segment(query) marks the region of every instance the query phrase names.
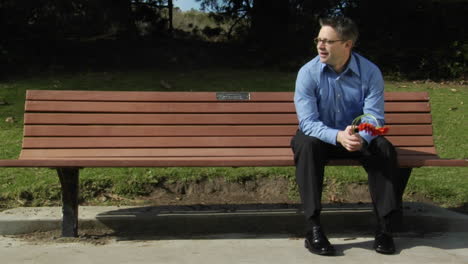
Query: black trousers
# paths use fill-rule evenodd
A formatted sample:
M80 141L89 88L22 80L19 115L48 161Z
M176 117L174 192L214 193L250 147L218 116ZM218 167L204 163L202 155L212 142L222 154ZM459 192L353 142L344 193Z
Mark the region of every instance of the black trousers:
M394 147L386 138L379 136L370 143L365 150L353 152L349 152L345 148L338 144L337 146L326 143L314 137L308 136L299 130L291 141L291 146L293 150L296 168L296 180L298 185L306 219L310 219L314 216L318 216L322 208L321 201L324 176L324 167L328 160L340 158L353 159L359 160L368 174L368 181L369 189L375 212L378 217L382 218L395 211L401 210L402 189L400 175L397 162L397 155Z

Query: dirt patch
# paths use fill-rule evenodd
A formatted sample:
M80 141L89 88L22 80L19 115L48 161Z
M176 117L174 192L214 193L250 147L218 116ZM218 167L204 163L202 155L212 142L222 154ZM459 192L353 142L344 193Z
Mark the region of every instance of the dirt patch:
M178 205L199 204L203 205L214 204L238 204L261 203L296 203L299 201L290 197L290 184L288 180L283 178L261 178L254 180L239 182L233 182L227 181L223 178L216 178L197 182L164 182L155 188L149 196L139 197L140 200L146 201L152 205Z
M291 197L295 192L289 181L284 178L270 178L266 177L240 182L230 182L221 177L202 181L192 182L163 182L154 188L149 196L141 196L134 200L122 199L109 194L104 197L109 201L130 205L165 206L171 207L186 206L192 210L209 210L214 209L218 210L222 207L231 208L235 211L236 207L248 205L257 208L268 207L268 208L299 207L300 201L298 197ZM78 238L62 238L59 230L46 232L39 232L21 235L9 236L26 242L35 244L54 243L89 243L95 245L104 245L116 240L116 234L111 230L90 230L80 229ZM329 181L325 187L323 195L323 203L332 204L344 204L348 206L364 203L372 203L367 184L356 184L340 185ZM408 194L404 201L414 201L434 204L429 198L416 194ZM89 203L86 205L103 205L99 203ZM459 212L464 210L468 211L466 204Z
M101 205L105 204L124 205L172 206L183 205L198 205L243 204L300 204L300 199L294 185L290 183L289 179L279 177L275 178L263 177L255 179L236 182L229 181L221 177L199 181L175 182L167 181L163 181L153 188L149 195L136 197L135 199L129 199L117 196L110 193L104 193L96 201L86 201L82 205ZM372 203L367 184L363 183L353 183L344 185L333 181L330 181L325 183L322 199L323 203L348 203L352 204L361 203ZM406 193L404 199L406 201L422 202L431 204L435 204L432 200L418 193Z
M341 202L350 203L367 203L371 202L371 199L370 194L368 190L368 186L365 184L350 184L343 187L343 191L339 194L343 197Z
M6 237L8 237L21 240L30 244L35 245L53 244L68 243L83 243L95 245L105 245L113 241L115 241L115 237L112 235L112 231L108 230L89 229L85 229L79 231L78 237L61 237L61 231L57 230L42 232L35 232L26 234L16 235L11 235Z

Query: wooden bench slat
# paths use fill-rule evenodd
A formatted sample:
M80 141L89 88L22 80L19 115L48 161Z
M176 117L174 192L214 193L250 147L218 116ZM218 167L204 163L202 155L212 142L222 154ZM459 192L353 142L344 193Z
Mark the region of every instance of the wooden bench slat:
M289 102L278 102L274 103L268 102L249 102L247 103L241 102L223 103L219 102L177 103L168 103L126 102L94 102L72 101L30 101L26 103L25 110L28 112L73 112L84 113L88 112L117 113L213 113L289 113L295 113L295 108L293 103ZM430 107L427 102L389 102L385 104L386 112L430 112Z
M403 113L412 112L421 112L425 113L430 112L430 107L429 103L425 102L389 102L385 103L385 112L388 113L398 113L405 112Z
M41 114L29 113L25 115L25 124L129 124L184 124L188 125L193 124L205 124L209 125L226 124L251 124L255 125L262 124L297 124L297 119L296 114L202 114L115 114Z
M386 124L392 126L390 125L403 124L430 124L432 123L432 119L431 114L422 114L414 113L416 114L410 113L401 114L403 113L398 114L394 114L390 113L391 114L385 114Z
M100 148L139 148L158 147L165 148L188 147L284 147L289 146L291 136L277 137L262 137L258 136L240 137L233 137L228 137L56 137L58 138L48 137L25 138L23 142L23 148L91 148L95 147Z
M49 125L26 125L24 128L24 136L29 137L36 136L104 136L192 136L243 136L262 135L266 136L283 135L288 135L293 136L297 129L297 125L283 125L247 126L243 125L237 126L216 126L212 125L202 126L177 126L173 125L167 126L149 126L145 125L141 126L102 126L98 125L94 126ZM432 125L391 125L388 135L432 135Z
M434 144L432 136L386 136L387 139L395 146L401 147L402 146L433 146Z
M419 135L424 136L422 135L430 136L433 134L433 130L432 125L389 125L389 130L387 135L389 136L400 135Z
M273 156L251 157L186 157L156 158L108 158L94 158L70 159L66 158L46 159L34 159L12 160L0 160L0 166L5 167L33 167L56 168L71 168L112 167L230 167L269 166L273 167L284 166L293 166L294 161L292 160L290 155L286 156Z
M278 154L279 155L285 155L292 154L290 147L284 147L280 148L132 148L113 149L99 148L78 149L74 148L68 149L26 149L22 150L20 158L26 159L44 157L88 157L103 156L107 157L120 156L133 156L137 157L142 156L152 156L156 157L165 156L185 156L189 155L200 156L210 156L215 154L229 156L235 156L250 155L252 154L269 156ZM401 155L436 155L436 151L434 147L398 147L397 152Z
M183 125L198 124L217 125L230 124L234 125L239 124L251 124L255 125L262 124L297 124L297 119L296 114L73 114L39 113L26 113L24 120L25 125L36 124L104 124L108 125L113 124L143 125L158 124L179 124ZM396 124L430 124L432 120L430 113L424 114L414 113L416 114L386 114L387 124L391 125Z
M295 109L293 104L288 102L279 102L275 103L267 102L244 103L240 102L224 103L213 102L207 103L202 102L194 103L147 103L141 102L137 103L123 102L78 102L72 101L68 102L60 101L31 101L26 104L26 111L31 112L77 112L84 113L88 112L117 113L202 113L280 113L295 113Z
M411 156L412 155L418 156L425 155L435 155L437 154L436 150L434 146L430 147L425 147L409 146L411 147L406 146L407 147L403 146L396 148L396 150L399 155Z
M385 92L384 97L386 102L387 101L426 101L426 102L430 100L429 93L427 92L408 92L404 91L406 92Z
M66 158L103 157L154 157L175 157L196 156L200 157L205 156L223 156L227 157L232 156L283 156L292 155L292 151L288 146L281 148L148 148L126 149L104 149L100 148L78 149L25 149L21 152L20 159L37 159ZM398 154L403 156L408 155L436 155L435 147L402 147L397 149Z
M26 96L26 100L37 101L49 100L54 101L74 101L78 100L85 101L94 101L133 102L215 102L223 101L217 99L216 92L176 92L136 91L78 91L28 90ZM293 93L289 92L250 92L250 102L260 101L265 102L269 101L272 102L289 102L293 102Z
M243 167L248 166L271 167L294 166L294 162L291 156L276 156L272 157L204 157L198 157L188 158L184 157L174 158L150 158L144 159L140 158L104 159L96 159L96 158L72 160L66 159L49 159L15 160L0 160L0 167L33 167L56 168L80 168L103 167ZM439 159L433 156L414 156L408 157L399 157L399 166L406 167L437 166L453 166L468 167L468 160L455 160ZM337 166L346 165L359 165L359 162L354 160L333 160L328 164Z
M132 101L151 102L162 102L167 101L171 102L178 101L194 102L199 101L219 101L216 97L216 92L156 92L150 91L146 92L124 91L67 91L27 90L26 99L35 101L45 100L68 101L74 101L78 100L87 101L103 101L126 102ZM385 92L385 101L429 101L429 96L427 92ZM293 101L293 92L250 92L250 101Z
M398 161L400 167L407 167L414 168L426 166L437 166L435 167L444 166L453 166L464 167L468 166L468 160L441 159L436 156L413 156L409 157L399 157ZM346 166L353 165L358 166L360 165L359 161L355 160L348 160L344 159L342 160L333 160L327 164L329 165L336 166Z
M297 129L297 125L266 125L262 126L256 125L244 126L246 125L232 126L218 126L214 125L198 126L188 126L184 125L178 126L174 125L164 126L148 126L146 125L140 126L72 126L68 125L62 126L53 125L49 126L45 125L26 125L24 131L24 136L100 136L104 135L109 136L194 136L247 136L262 135L266 136L283 135L293 135Z
M436 157L430 158L432 157L420 156L406 156L403 158L399 157L399 165L403 167L419 167L428 166L445 167L443 166L452 167L454 166L459 167L468 167L468 160L464 159L443 159Z
M240 137L230 136L228 137L32 137L24 138L23 144L23 148L104 148L141 148L158 147L165 148L188 147L290 147L291 136L250 136ZM387 138L396 146L433 146L432 136L388 136Z
M282 147L284 148L149 148L127 149L101 149L97 148L83 149L27 149L23 150L20 157L21 159L42 158L71 157L69 158L90 157L162 157L209 156L223 156L227 157L232 156L279 156L292 155L292 152L290 148Z

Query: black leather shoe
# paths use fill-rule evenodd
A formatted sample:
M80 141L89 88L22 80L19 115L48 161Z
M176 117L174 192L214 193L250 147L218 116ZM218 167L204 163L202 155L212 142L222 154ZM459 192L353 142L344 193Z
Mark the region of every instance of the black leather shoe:
M321 255L330 256L335 254L335 250L333 246L332 246L323 232L321 227L319 226L314 226L311 231L309 231L306 235L305 242L305 246L311 253Z
M395 247L393 239L390 233L378 232L376 236L375 237L374 248L376 252L383 254L391 254L395 253Z

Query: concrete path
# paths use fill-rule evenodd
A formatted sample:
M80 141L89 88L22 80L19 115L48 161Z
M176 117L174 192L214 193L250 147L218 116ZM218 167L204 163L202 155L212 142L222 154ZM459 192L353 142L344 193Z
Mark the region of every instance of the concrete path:
M41 229L56 228L54 223L60 220L56 215L60 208L19 208L6 211L0 213L0 249L1 263L68 263L193 263L270 263L357 263L361 264L368 263L451 263L468 264L468 216L456 213L440 208L423 204L409 204L405 211L408 229L394 235L398 254L388 256L376 253L372 248L373 241L372 232L373 228L368 224L370 213L363 210L346 210L330 208L324 212L328 234L338 253L336 257L321 257L309 253L303 246L303 237L299 234L282 230L283 223L292 224L302 216L292 210L271 210L267 212L259 210L246 212L238 211L230 213L213 212L204 214L161 211L161 208L136 208L84 207L79 213L89 217L79 220L89 227L106 229L112 232L103 243L90 243L86 241L51 238L37 240L25 239L20 231L30 230L27 223L37 228L41 222L48 223ZM251 229L244 233L233 233L245 222L256 227L269 226L264 229ZM190 229L198 234L183 234L171 235L181 223L182 219L187 226L183 233ZM20 223L14 231L17 235L8 234L8 227L13 227L16 219ZM353 230L335 229L339 226L358 226ZM206 226L196 226L202 222L207 222ZM117 230L125 230L132 230L124 234ZM154 232L157 227L165 230ZM169 224L174 220L177 226ZM133 215L132 223L128 218ZM281 230L275 234L274 229ZM234 221L226 219L238 219Z
M331 241L336 247L339 256L331 257L322 257L310 254L303 246L303 239L258 237L254 238L241 235L226 235L222 237L207 237L203 239L178 239L131 241L121 241L115 240L105 245L97 245L78 243L55 243L33 244L6 237L0 238L0 253L3 263L45 263L50 264L59 263L76 264L91 263L162 263L169 264L192 263L214 264L225 263L252 263L256 264L269 263L335 263L360 263L413 263L433 264L449 263L464 264L468 263L468 233L447 233L436 236L426 237L400 237L395 239L398 249L397 254L389 256L378 254L371 249L373 241L372 237L348 237L332 238Z

